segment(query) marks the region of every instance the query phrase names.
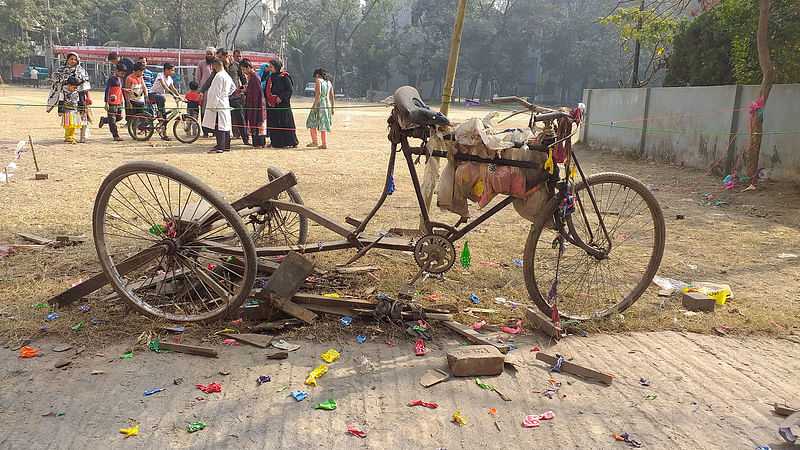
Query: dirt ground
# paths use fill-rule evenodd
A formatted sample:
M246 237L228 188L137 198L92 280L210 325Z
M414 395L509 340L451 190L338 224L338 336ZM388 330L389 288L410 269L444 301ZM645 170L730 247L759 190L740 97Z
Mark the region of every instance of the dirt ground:
M798 401L800 392L791 376L799 367L789 355L797 354L800 325L800 265L797 258L779 257L800 252L800 189L795 185L765 181L753 192L722 190L722 174L639 160L591 149L580 149L578 154L588 172L619 171L637 177L654 190L667 220L667 244L659 275L688 282L707 281L730 283L735 296L713 313L686 315L677 296L661 299L654 284L625 315L577 327L576 333L588 332L588 338L570 337L553 348L619 378L608 388L563 376L565 400L549 400L531 392L551 378L528 350L533 346L548 347L537 333L520 339L515 355L524 361L519 372L486 381L506 388L515 401L505 404L492 392L479 390L472 379L456 380L425 390L416 382L428 367L444 366L444 349L459 342L442 330L426 358L413 357L413 342L394 329L354 322L353 329L342 331L334 320L295 329L288 337L304 345L284 363L265 362L262 349L221 346L220 360L142 352L140 341L134 359L118 359L144 333L166 338L161 324L129 312L121 302L100 300L107 290L83 301L92 313L80 312L76 305L58 310L59 319L44 324L51 308L35 306L100 270L91 242L67 249L22 249L0 261L0 338L3 382L0 445L15 448L32 443L12 429L39 429L34 447L104 446L110 443L135 447L231 446L260 447L266 440L281 448L342 446L453 448L499 447L519 448L530 439L558 448L623 446L608 434L628 432L648 446L708 447L733 443L736 447L777 444L776 421L765 404L777 400ZM255 150L237 144L229 154L209 155L210 139L187 145L170 142L113 143L107 130L93 129L89 144L66 145L55 114L45 114L42 105L46 90L0 87L0 164L18 164L9 184L0 183L0 244L20 242L17 231L52 237L58 234L91 234L91 212L97 189L108 172L126 161L153 160L168 163L195 175L233 200L265 183L268 165L296 173L304 202L332 217L365 217L381 191L389 149L386 139L386 106L342 103L335 114L328 150L303 148L311 140L305 130L299 130L300 148ZM468 270L453 268L443 281L429 279L417 284L421 301L434 294L462 308L470 305L469 292L478 293L487 308L495 296L528 303L521 270L474 263ZM507 263L521 257L529 225L509 207L473 232L468 239L473 261ZM359 296L368 286L391 294L417 270L412 255L386 252L372 254L361 262L382 267L379 273L349 278L328 290ZM401 165L395 172L396 191L367 230L376 233L395 227L413 228L417 223L416 203L407 170ZM276 388L285 385L297 389L326 349L343 348L343 357L301 405ZM52 368L59 355L49 351L59 341L87 347L65 371ZM33 181L34 165L30 151L15 159L16 143L32 135L40 167L50 173L49 181ZM212 332L229 324L188 327L182 339L219 345L221 339ZM496 314L457 315L462 324L485 318L491 324L502 324L520 313L498 306ZM532 431L520 428L522 416L552 409L557 418ZM457 121L487 114L491 109L454 107L449 115ZM317 266L325 268L349 258L352 251L316 257ZM30 360L15 358L23 341L43 351L44 355ZM419 398L440 403L438 410L416 410L403 405ZM301 129L311 102L296 98L295 121ZM203 394L192 386L213 381L223 384L223 394ZM312 410L313 405L331 396L341 405L335 412ZM362 352L379 369L363 375L356 370ZM364 428L370 435L364 442L345 434L348 425ZM311 243L334 236L313 224L308 232ZM187 422L207 420L209 428L192 435L185 431ZM126 439L115 430L139 423L141 435ZM448 421L459 408L471 422L462 428ZM697 335L724 326L730 330L726 337ZM142 399L141 391L165 386L168 390ZM257 387L256 376L272 375L272 385ZM454 215L434 210L434 218L453 223ZM368 344L355 344L356 333L372 336ZM639 376L654 381L649 390L638 385ZM106 326L91 325L92 316L111 321ZM486 410L498 408L497 424ZM396 348L382 344L383 339L396 340ZM41 416L50 412L67 412L64 416ZM105 375L90 376L91 370L105 370Z

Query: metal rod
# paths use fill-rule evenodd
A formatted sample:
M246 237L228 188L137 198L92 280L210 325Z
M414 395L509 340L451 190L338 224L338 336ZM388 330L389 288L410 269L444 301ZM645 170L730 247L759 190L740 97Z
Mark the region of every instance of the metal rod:
M353 232L352 234L356 236L365 230L368 223L374 216L383 204L388 196L388 190L392 177L395 164L397 144L392 144L390 159L389 160L385 182L382 194L376 204L367 216Z

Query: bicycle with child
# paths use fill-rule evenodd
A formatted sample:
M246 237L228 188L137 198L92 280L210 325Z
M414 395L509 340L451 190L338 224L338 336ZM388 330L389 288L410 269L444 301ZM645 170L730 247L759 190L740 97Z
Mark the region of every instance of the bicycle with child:
M128 122L128 132L135 141L147 141L157 132L162 139L169 140L167 132L170 122L172 122L172 133L177 140L185 144L191 144L199 138L201 128L198 120L185 112L180 112L180 102L186 102L185 98L174 96L176 108L165 111L163 115L149 99L141 111L137 111Z

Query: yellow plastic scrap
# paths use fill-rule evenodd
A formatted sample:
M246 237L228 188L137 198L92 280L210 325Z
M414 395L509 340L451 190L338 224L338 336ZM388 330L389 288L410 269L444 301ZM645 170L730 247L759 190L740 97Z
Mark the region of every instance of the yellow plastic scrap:
M316 378L320 377L328 371L328 367L326 364L322 364L313 370L312 370L305 382L305 384L310 385L318 386L317 381L316 383Z
M549 155L547 160L544 164L544 169L548 171L548 173L553 174L554 172L554 168L553 157L552 155L553 151L551 147L549 150Z
M467 419L461 416L461 412L458 410L454 412L453 420L456 422L461 425L463 425L467 424Z
M328 294L323 294L323 296L328 297L336 298L340 298L340 295L337 293L332 293Z
M340 353L334 349L331 349L321 355L322 358L328 363L332 363L332 362L340 357Z
M121 434L122 433L125 434L126 438L129 437L138 435L138 425L134 426L136 427L127 428L123 428L119 430Z
M221 330L220 330L214 333L216 335L221 334L219 333L234 332L235 334L236 330L230 328L226 328Z
M571 169L569 177L570 179L574 179L576 175L576 167L574 164Z

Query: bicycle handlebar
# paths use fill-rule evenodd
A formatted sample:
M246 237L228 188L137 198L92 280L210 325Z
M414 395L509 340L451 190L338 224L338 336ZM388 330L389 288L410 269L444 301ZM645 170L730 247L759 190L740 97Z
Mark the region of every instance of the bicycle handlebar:
M569 114L564 112L542 107L531 103L519 97L514 96L500 97L492 98L492 104L517 103L534 113L533 121L546 121L564 117L568 118Z

